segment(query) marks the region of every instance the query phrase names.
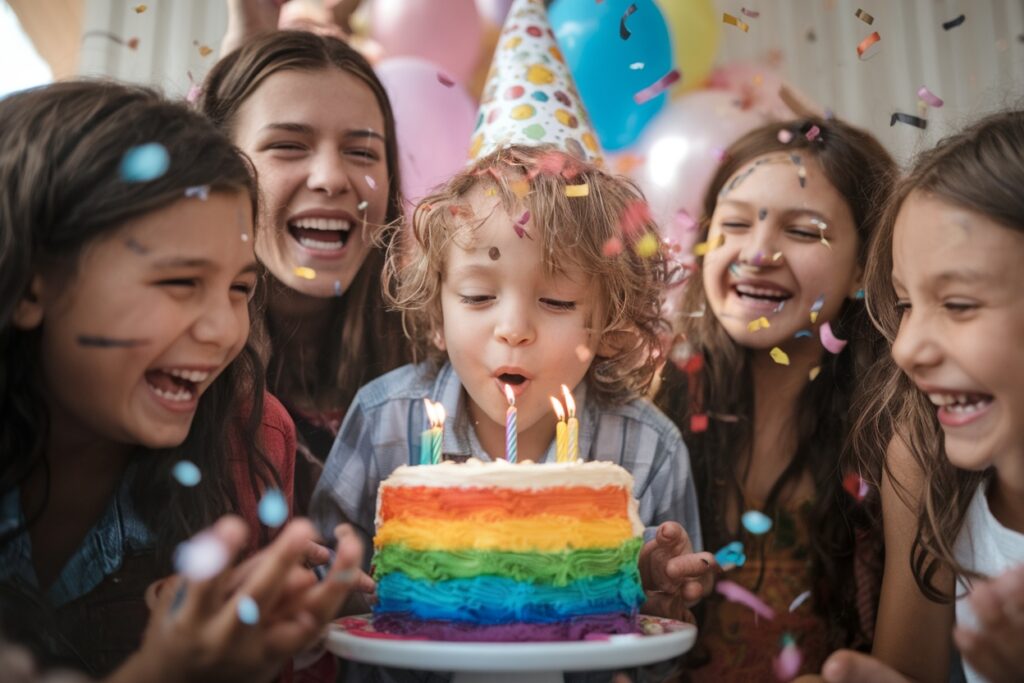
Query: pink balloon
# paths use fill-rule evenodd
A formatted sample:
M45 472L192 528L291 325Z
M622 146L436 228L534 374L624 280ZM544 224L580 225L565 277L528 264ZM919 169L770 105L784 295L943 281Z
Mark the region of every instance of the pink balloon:
M446 80L437 65L415 57L398 57L384 60L374 68L390 97L396 124L403 197L414 205L434 187L444 182L466 165L469 144L476 116L476 105L461 86Z
M744 106L758 110L767 115L781 120L795 117L795 115L779 96L780 89L785 83L781 75L772 67L755 63L743 62L736 62L713 70L709 78L708 88L728 90L738 94Z
M474 71L479 55L483 29L481 20L474 0L375 0L371 5L371 35L383 48L387 57L406 56L420 57L437 64L455 80L465 83Z
M475 0L478 11L483 18L494 26L501 27L512 4L512 0Z

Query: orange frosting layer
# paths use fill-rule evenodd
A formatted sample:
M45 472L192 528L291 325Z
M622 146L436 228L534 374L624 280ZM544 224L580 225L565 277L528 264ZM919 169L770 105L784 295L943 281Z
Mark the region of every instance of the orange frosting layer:
M598 488L584 487L553 487L534 490L487 488L402 487L381 488L381 521L407 518L460 519L470 516L480 519L496 520L531 517L539 514L574 517L586 520L598 518L626 518L631 493L622 487L610 486Z

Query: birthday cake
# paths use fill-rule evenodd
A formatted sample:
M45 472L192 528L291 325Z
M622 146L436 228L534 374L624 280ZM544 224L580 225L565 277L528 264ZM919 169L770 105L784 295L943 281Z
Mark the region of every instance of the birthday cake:
M550 641L581 640L593 634L636 633L638 608L644 599L638 568L643 529L632 494L633 478L626 470L610 462L580 462L547 464L470 461L464 464L451 463L398 468L380 487L377 506L374 566L378 600L373 617L374 630L399 635L453 641Z

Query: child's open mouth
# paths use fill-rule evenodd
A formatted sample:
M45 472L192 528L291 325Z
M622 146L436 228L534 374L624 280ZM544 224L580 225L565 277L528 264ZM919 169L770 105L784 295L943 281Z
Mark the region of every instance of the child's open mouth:
M156 395L165 400L174 403L186 403L193 400L198 395L198 385L208 379L211 373L207 371L193 370L174 368L154 369L146 371L145 376L146 382Z
M527 379L526 377L520 374L510 373L503 373L498 375L498 379L501 383L516 386L523 384Z
M992 403L995 398L991 395L980 393L951 393L929 392L928 397L932 404L937 406L937 415L939 420L943 425L952 426L960 426L968 423L981 416Z
M769 304L773 306L777 306L782 303L791 298L792 294L787 291L781 289L759 286L754 286L742 284L733 285L733 290L741 299L760 304Z
M310 250L327 252L341 250L348 241L352 224L347 220L332 218L298 218L288 222L288 230L295 240L302 246Z

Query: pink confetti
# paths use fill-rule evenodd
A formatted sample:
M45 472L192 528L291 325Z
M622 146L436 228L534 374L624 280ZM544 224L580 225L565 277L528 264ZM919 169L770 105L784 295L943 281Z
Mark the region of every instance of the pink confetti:
M637 105L642 105L659 95L670 86L680 80L681 76L677 69L673 69L653 84L641 90L634 94L633 99Z
M757 18L761 15L759 11L751 10L745 8L741 8L741 13L746 16L750 18Z
M445 86L450 88L455 85L455 81L451 77L444 73L438 70L437 74L437 78L438 82Z
M793 138L792 132L786 129L780 129L777 135L777 139L783 144L788 144Z
M611 237L606 241L602 247L602 255L609 258L619 255L623 249L622 241L617 237Z
M800 669L803 657L801 651L791 639L787 639L788 641L777 656L773 660L773 668L776 678L780 681L790 681L796 676Z
M728 580L717 581L714 589L729 601L744 605L748 607L758 615L770 620L774 619L775 615L774 610L747 589L740 585Z
M843 483L843 487L846 492L858 502L860 502L868 495L869 487L867 483L858 473L850 471L844 478Z
M680 208L674 216L674 220L677 226L685 232L693 232L698 226L697 221L691 216L685 208Z
M808 131L805 136L808 141L812 141L816 139L820 134L820 129L817 125L813 125Z
M531 214L529 210L526 210L513 226L516 235L521 239L525 236L529 236L523 227L530 219Z
M805 591L796 597L791 603L788 609L789 612L792 612L805 602L811 597L811 591L807 590L809 591Z
M835 337L833 333L829 322L825 322L819 329L820 340L824 348L833 354L839 354L847 344L847 340L841 340Z
M371 190L375 190L377 186L375 180L371 176L367 175L364 177L367 184Z
M929 90L926 86L922 85L917 92L918 97L928 105L935 108L939 108L944 105L944 101Z

